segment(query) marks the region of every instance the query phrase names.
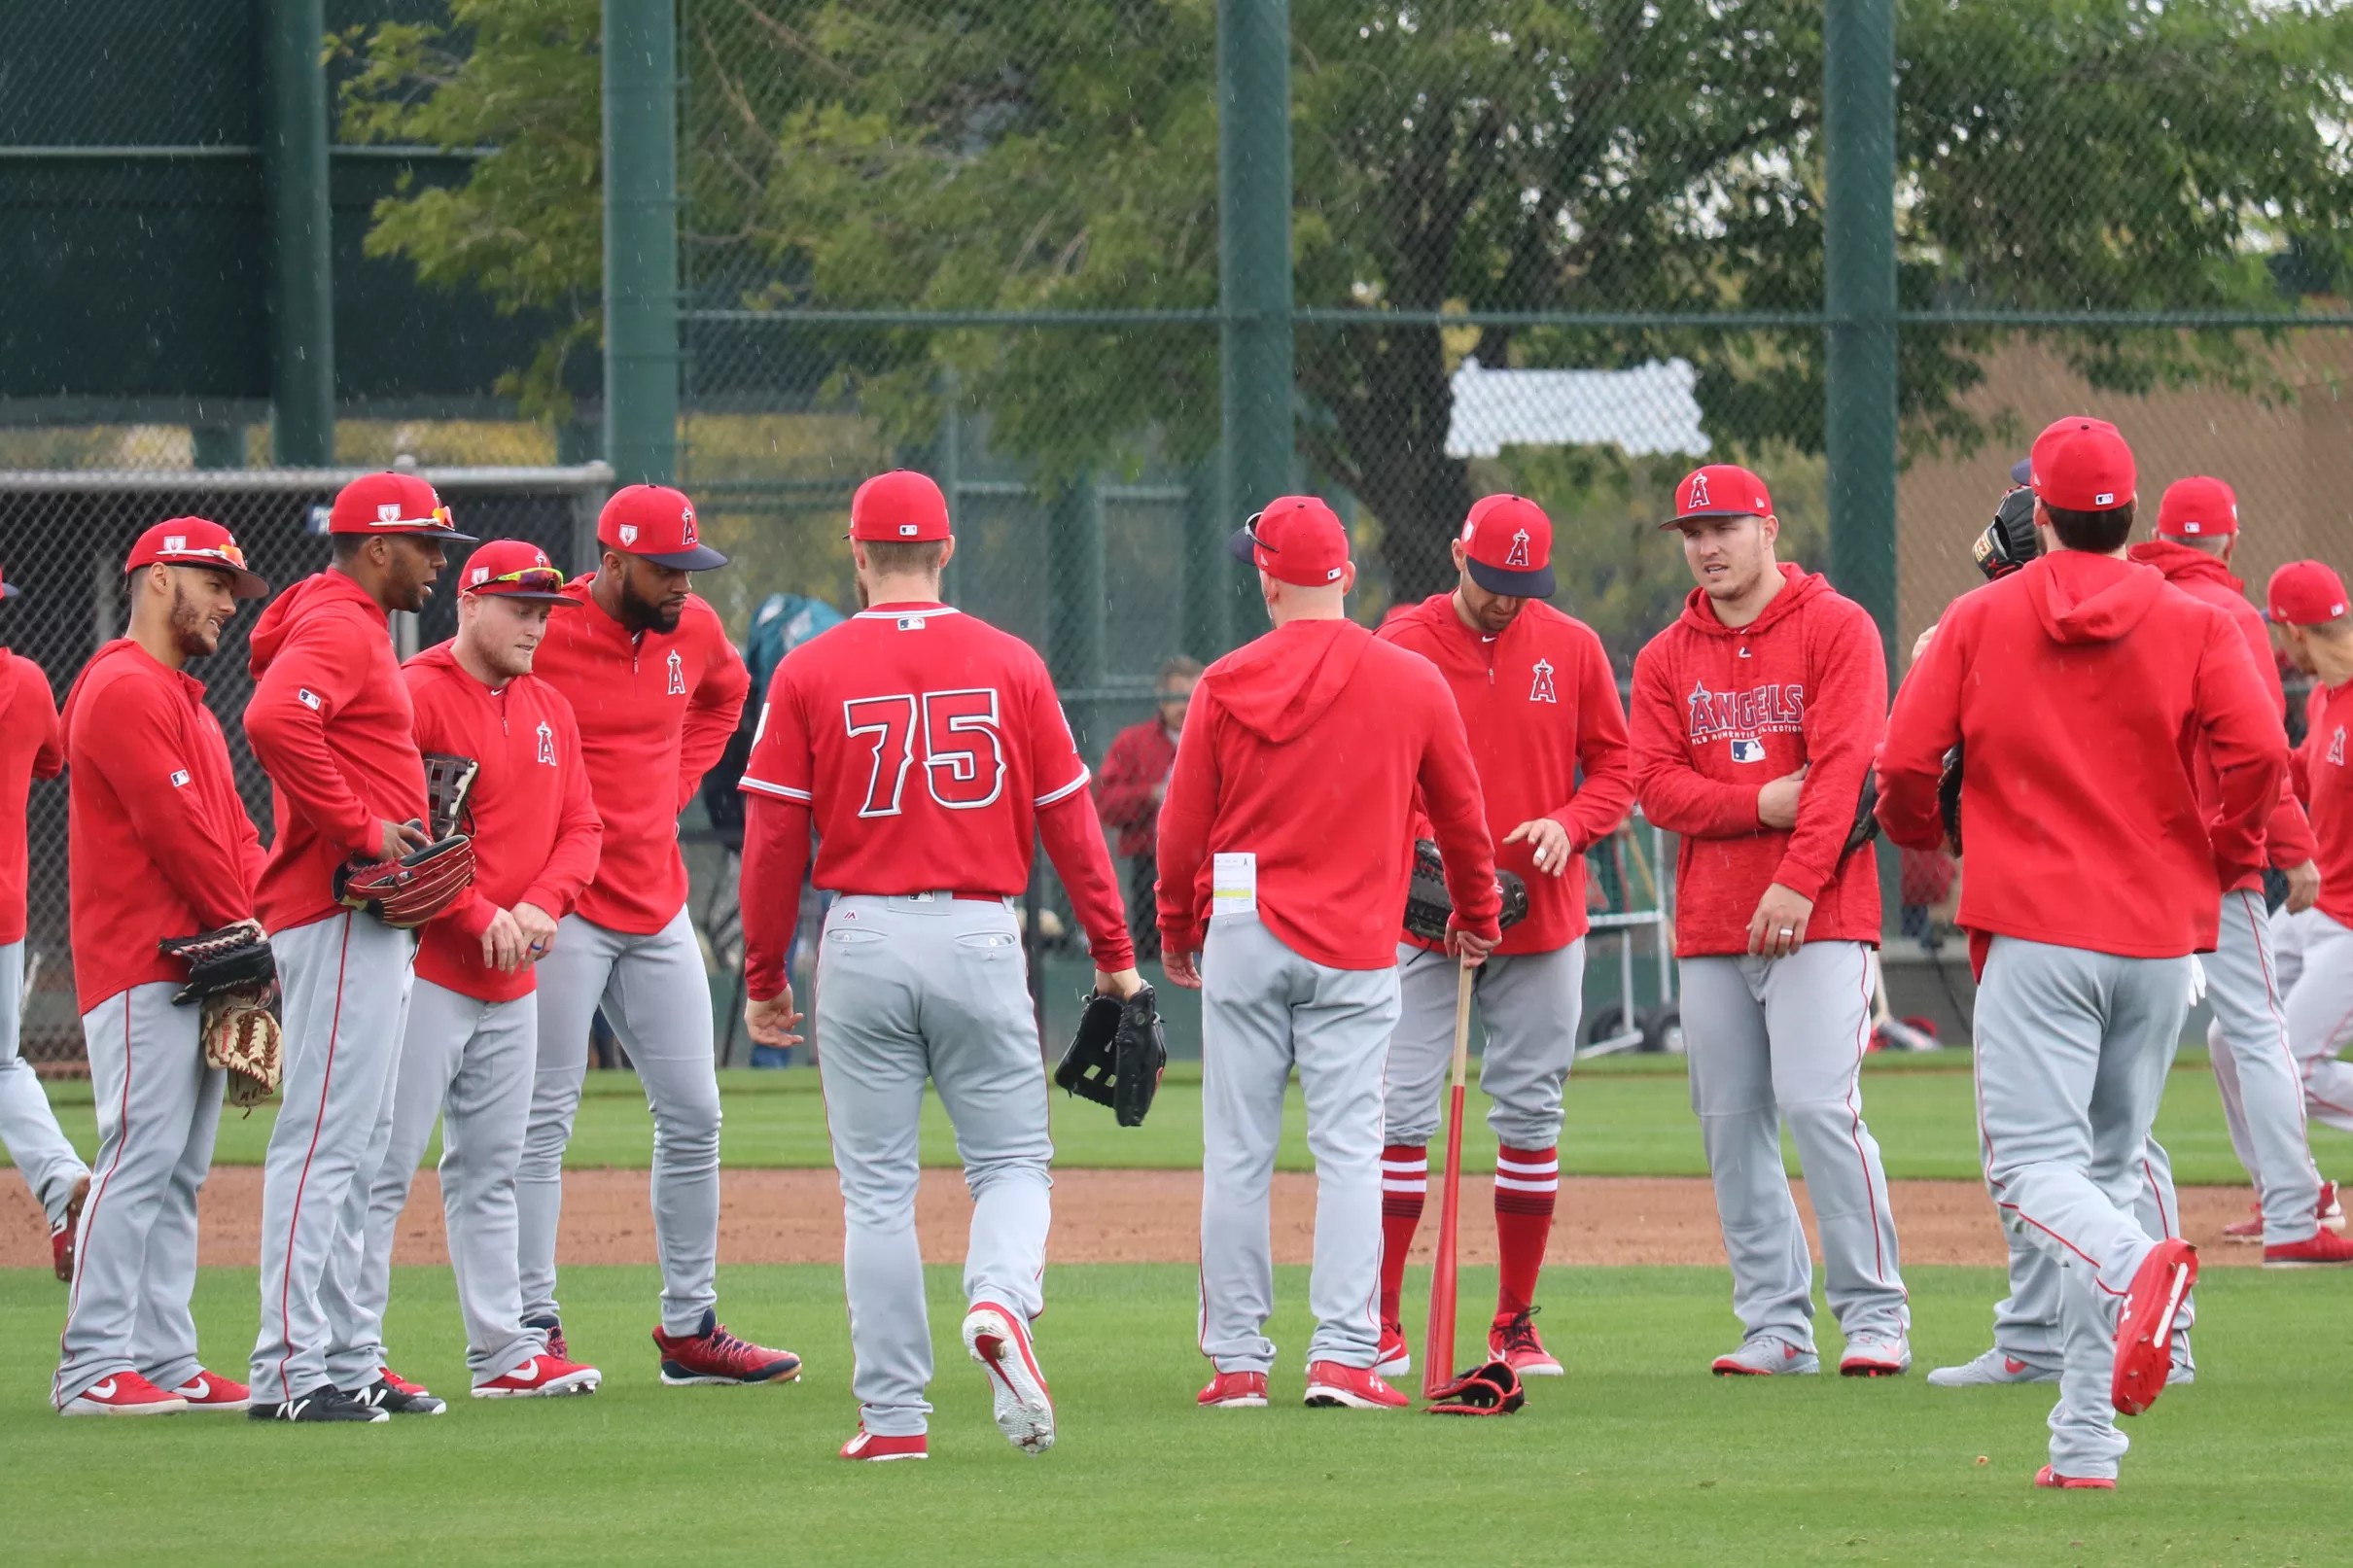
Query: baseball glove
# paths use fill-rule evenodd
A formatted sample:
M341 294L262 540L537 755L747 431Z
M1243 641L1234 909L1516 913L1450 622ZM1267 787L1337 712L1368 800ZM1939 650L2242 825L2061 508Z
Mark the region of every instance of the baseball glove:
M228 1103L248 1110L268 1098L280 1085L282 1069L282 1035L280 1022L269 1009L270 995L268 989L252 988L215 993L204 999L200 1037L205 1063L227 1072L226 1098Z
M1077 1031L1055 1070L1054 1082L1068 1093L1112 1107L1120 1127L1141 1126L1149 1110L1168 1059L1163 1028L1152 988L1145 984L1127 999L1097 994L1088 996Z
M470 837L453 833L396 860L351 861L337 868L332 885L334 895L342 905L370 913L389 925L404 929L422 925L450 905L474 880L474 859Z
M222 993L256 991L266 996L275 980L274 958L267 940L258 923L249 921L182 938L161 940L158 946L162 955L184 960L188 967L188 979L172 999L177 1004L188 1004Z
M425 752L421 757L426 771L430 836L438 840L471 829L466 814L472 789L478 776L479 763L472 757L448 753Z
M2004 495L1992 521L1972 545L1973 560L1986 579L1993 581L2019 570L2041 554L2041 540L2034 522L2035 497L2030 489L2018 486Z
M1962 747L1957 744L1945 754L1938 788L1938 803L1950 852L1957 857L1962 854L1961 795L1964 763Z
M1402 925L1409 934L1431 943L1444 944L1453 905L1445 884L1442 856L1434 840L1422 839L1415 843L1415 865L1409 885ZM1506 930L1528 917L1528 895L1525 882L1516 873L1498 869L1496 879L1502 906L1499 923Z
M1857 851L1874 841L1879 835L1879 827L1875 811L1879 793L1875 770L1867 770L1864 776L1853 821L1839 857L1841 865Z
M1514 1414L1525 1406L1525 1391L1520 1378L1508 1364L1500 1360L1473 1369L1440 1389L1426 1408L1428 1413L1455 1415L1493 1416Z

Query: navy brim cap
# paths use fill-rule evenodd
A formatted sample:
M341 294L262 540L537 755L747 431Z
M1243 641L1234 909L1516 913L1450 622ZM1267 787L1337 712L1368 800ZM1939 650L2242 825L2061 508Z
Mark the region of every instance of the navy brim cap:
M1246 565L1255 567L1255 542L1249 527L1246 526L1229 537L1228 549L1231 556Z
M1763 515L1750 508L1742 507L1709 507L1681 512L1669 517L1659 525L1662 530L1675 529L1687 521L1743 517L1759 517Z
M389 537L406 537L432 540L444 542L458 542L471 543L479 542L481 538L450 528L429 527L388 528L367 530L369 534Z
M20 591L18 586L12 583L0 583L0 599L12 599L18 596Z
M707 546L698 545L689 550L668 553L626 552L669 570L699 571L716 569L728 564L728 556Z
M1551 599L1557 591L1556 577L1551 566L1521 571L1498 568L1465 556L1465 568L1473 582L1487 592L1506 597Z
M2031 458L2018 460L2012 467L2010 472L2013 483L2019 485L2029 485L2031 481Z

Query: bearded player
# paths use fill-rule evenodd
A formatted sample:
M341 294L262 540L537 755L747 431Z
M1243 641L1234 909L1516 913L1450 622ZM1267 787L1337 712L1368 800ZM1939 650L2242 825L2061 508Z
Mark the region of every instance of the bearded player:
M797 1378L799 1357L736 1339L716 1320L720 1112L708 974L686 906L687 881L676 821L737 727L750 678L714 610L689 591L690 574L724 566L727 557L701 543L691 502L675 488L633 484L614 494L598 517L599 568L562 590L579 608L551 617L533 671L572 706L603 833L598 870L539 964L538 1063L517 1190L524 1317L555 1356L570 1359L555 1293L562 1163L584 1082L591 1020L601 1003L644 1087L654 1122L651 1202L663 1285L655 1340L663 1382L673 1385L755 1383Z
M788 1047L798 1020L786 971L813 821L820 836L814 883L834 895L819 947L818 1027L827 1120L848 1225L845 1272L861 1424L840 1455L866 1462L926 1459L931 1346L915 1224L920 1112L929 1076L954 1127L973 1205L965 1279L964 1346L989 1376L998 1427L1017 1449L1036 1456L1055 1443L1055 1409L1030 1336L1042 1302L1052 1153L1038 1035L1011 900L1030 885L1033 842L1042 840L1093 947L1098 994L1128 996L1140 987L1117 887L1078 753L1041 659L1026 645L940 602L940 574L956 548L943 494L926 475L901 470L866 480L853 498L851 539L862 610L848 623L791 651L778 668L741 787L750 794L742 893L750 1029L759 1043Z
M2321 891L2314 912L2304 918L2299 974L2287 1001L2288 1029L2309 1116L2333 1128L2353 1132L2353 1064L2339 1058L2353 1015L2353 783L2347 775L2347 730L2353 726L2353 602L2336 573L2323 562L2291 561L2274 573L2266 587L2267 617L2279 629L2293 662L2315 679L2306 706L2307 729L2300 759L2319 851ZM2265 1263L2274 1262L2266 1233Z
M1452 548L1458 583L1386 621L1378 636L1428 658L1446 679L1467 731L1499 867L1520 874L1529 890L1529 910L1477 971L1476 992L1486 1031L1480 1074L1498 1146L1493 1200L1500 1268L1488 1351L1523 1376L1562 1373L1533 1325L1535 1288L1555 1210L1563 1090L1575 1051L1585 957L1585 852L1624 821L1633 793L1625 718L1606 653L1591 628L1551 607L1553 526L1543 508L1526 498L1498 494L1476 503ZM1457 967L1441 951L1408 935L1396 948L1402 1013L1387 1053L1384 1094L1382 1341L1378 1373L1394 1377L1411 1370L1399 1312L1403 1272L1428 1186L1426 1146L1437 1128L1438 1102L1451 1056Z

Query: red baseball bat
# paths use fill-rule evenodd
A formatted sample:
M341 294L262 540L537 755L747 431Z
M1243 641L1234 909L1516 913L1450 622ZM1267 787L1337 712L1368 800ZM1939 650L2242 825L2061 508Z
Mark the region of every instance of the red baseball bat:
M1423 1355L1423 1396L1432 1399L1455 1378L1455 1369L1458 1212L1467 1061L1467 1039L1474 975L1471 965L1460 966L1456 1013L1446 1156L1444 1167L1440 1220Z

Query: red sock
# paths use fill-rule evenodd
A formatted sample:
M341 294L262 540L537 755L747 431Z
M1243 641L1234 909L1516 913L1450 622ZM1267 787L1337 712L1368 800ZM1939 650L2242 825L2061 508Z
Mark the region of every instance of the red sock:
M1557 1149L1527 1150L1502 1147L1498 1149L1493 1196L1499 1253L1498 1321L1527 1310L1532 1303L1554 1215L1558 1185Z
M1380 1287L1380 1313L1384 1324L1401 1321L1402 1277L1425 1199L1428 1178L1426 1150L1423 1146L1390 1145L1383 1149L1383 1251Z

